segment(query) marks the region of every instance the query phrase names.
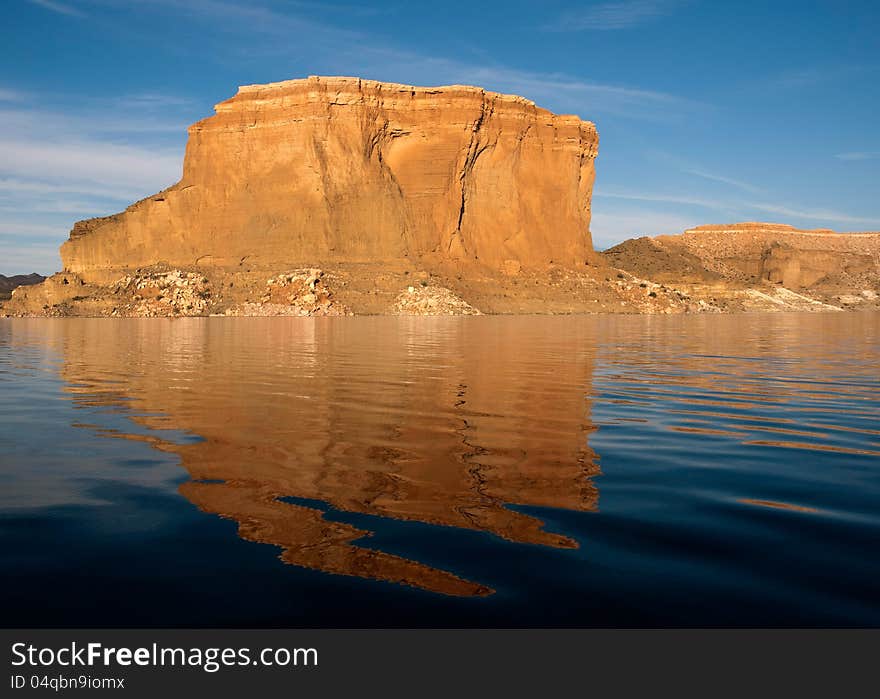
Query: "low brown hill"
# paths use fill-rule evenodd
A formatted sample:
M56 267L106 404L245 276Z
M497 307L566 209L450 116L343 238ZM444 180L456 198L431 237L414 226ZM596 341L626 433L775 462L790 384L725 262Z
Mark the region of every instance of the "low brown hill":
M671 284L686 282L710 282L720 280L722 276L705 268L701 259L681 246L661 243L649 237L641 237L625 241L601 253L611 266L625 270L638 277Z
M17 287L37 284L42 282L46 278L41 275L34 273L24 275L18 275L8 276L0 275L0 300L6 299L10 298L12 291Z

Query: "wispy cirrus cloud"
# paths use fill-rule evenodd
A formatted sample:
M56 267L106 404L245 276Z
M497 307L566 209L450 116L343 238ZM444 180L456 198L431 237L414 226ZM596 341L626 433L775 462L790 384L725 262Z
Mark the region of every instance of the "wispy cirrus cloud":
M624 0L626 1L595 4L581 9L567 11L543 28L549 31L566 32L576 32L590 30L607 31L628 29L659 18L672 12L678 3L673 0Z
M790 88L809 88L827 84L833 82L839 82L861 77L880 71L880 65L868 64L829 64L790 69L769 77L769 84L775 87Z
M58 246L65 240L74 220L118 212L129 204L176 181L180 175L181 154L164 150L156 151L146 147L133 147L84 137L76 140L18 141L0 140L0 153L5 154L0 166L0 231L10 234L6 242L0 242L2 266L8 274L24 271L51 272L59 268Z
M768 216L779 217L781 221L809 228L831 226L839 230L880 226L880 216L863 216L831 209L806 207L764 200L747 200L736 198L705 198L693 196L687 193L667 192L605 190L598 187L593 196L593 211L597 221L607 223L611 220L615 221L615 226L595 229L606 236L615 231L625 237L644 234L653 230L663 233L674 233L685 228L662 228L676 218L697 223L718 223L753 220L767 220ZM642 211L644 205L650 206L657 204L665 205L662 211ZM620 228L639 221L642 227L627 231ZM633 202L625 209L621 208L615 201ZM693 208L702 210L697 215L690 213ZM649 225L653 215L658 223Z
M853 152L847 152L835 154L834 157L839 160L846 161L858 161L880 159L880 151L855 151Z
M188 0L184 3L177 0L150 0L148 6L171 11L178 15L187 16L196 20L210 23L225 32L235 34L251 34L258 33L277 37L289 43L292 33L314 38L331 39L339 42L363 40L366 36L358 31L346 29L309 18L299 12L287 11L259 2L237 2L233 0Z
M680 173L733 188L756 195L765 194L765 189L742 179L724 173L718 172L716 168L709 167L681 155L679 153L656 149L651 149L644 154L650 158L659 160Z
M561 73L537 73L506 68L471 66L458 66L458 71L472 78L474 82L488 81L520 85L530 91L537 91L543 93L562 93L586 97L611 99L619 102L665 104L681 103L688 101L669 93L626 86L592 81Z
M59 14L76 17L84 17L87 15L78 8L70 4L61 2L57 0L26 0L30 3Z
M823 221L834 222L841 224L852 224L859 225L880 226L880 217L874 217L856 216L843 212L827 209L797 208L783 205L751 202L747 206L760 211L801 220Z
M589 116L607 114L629 118L662 121L678 118L708 105L666 92L634 85L618 84L565 73L532 71L496 63L481 63L437 56L407 49L376 36L304 16L298 10L299 4L274 5L258 2L240 2L233 0L193 0L183 3L172 0L142 0L136 4L140 11L165 14L176 21L211 28L211 35L222 37L222 47L216 53L218 60L240 49L248 58L256 54L276 56L279 63L286 56L300 54L308 45L315 72L350 75L422 85L473 84L500 91L525 95L552 109ZM291 34L304 38L294 46L290 41Z
M664 122L681 118L697 111L711 109L711 106L670 93L633 86L591 80L585 77L558 72L540 72L523 70L501 65L482 65L437 58L381 48L363 50L361 55L370 60L368 73L380 79L395 79L399 82L434 85L463 84L477 85L490 90L527 96L541 106L560 112L577 114L585 118L609 115L631 119Z
M73 183L67 184L48 183L36 180L9 178L0 178L0 192L40 195L73 194L94 194L94 188L87 185ZM116 198L121 195L114 195L109 198Z
M91 100L79 97L76 103L53 110L43 95L21 95L21 100L6 103L0 113L0 247L0 273L27 271L51 272L59 266L57 250L76 219L108 214L122 209L132 202L175 182L180 177L185 122L164 122L138 117L139 109L115 99Z
M64 231L62 227L49 224L36 224L26 219L11 218L4 214L0 218L0 274L10 275L33 271L43 274L50 274L60 268L60 257L58 252L59 234L63 240Z
M710 209L720 209L729 208L729 204L718 200L695 197L684 194L671 194L629 191L607 191L603 189L597 189L593 194L593 199L611 199L669 204L677 204L689 206L695 206Z
M23 233L28 234L36 238L46 237L54 235L57 229L53 226L44 224L37 224L30 222L24 222L16 220L4 220L0 221L0 238L6 238L12 235L17 235Z
M504 68L459 66L455 73L469 83L480 85L496 86L502 91L528 95L537 102L552 105L560 110L571 111L586 116L596 114L607 114L639 119L662 120L683 112L697 104L669 93L627 86L593 81L558 73L543 74Z
M76 182L81 189L99 194L107 192L132 194L139 191L144 195L161 188L155 186L163 182L165 187L180 177L181 155L175 151L169 152L84 138L76 141L37 141L0 139L0 150L7 159L0 167L0 174L10 178L67 183Z
M189 107L193 105L193 100L189 98L178 95L152 92L140 92L130 94L122 95L112 100L115 105L123 109L157 111L173 108Z
M56 196L60 193L88 194L105 199L126 199L147 194L173 182L179 176L183 140L187 121L181 118L164 121L139 117L140 110L114 101L80 99L75 106L56 110L42 106L45 100L36 97L0 111L0 151L4 156L0 163L0 197L21 196Z
M124 113L125 105L121 105L121 109L112 109L116 100L108 100L104 102L110 109L89 109L81 113L73 113L30 106L12 109L0 109L0 125L7 135L13 133L18 137L24 138L29 134L45 138L55 138L86 133L101 135L105 138L122 135L165 134L185 134L189 121L183 118L174 118L170 115L159 118L143 116L133 109Z
M682 172L704 179L728 185L747 192L754 193L762 193L762 189L749 183L737 179L698 168L684 168Z

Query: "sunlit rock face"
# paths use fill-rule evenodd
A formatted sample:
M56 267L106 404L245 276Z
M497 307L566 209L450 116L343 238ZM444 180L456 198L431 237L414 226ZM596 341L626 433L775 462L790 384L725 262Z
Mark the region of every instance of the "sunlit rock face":
M77 223L62 248L63 267L91 282L107 283L126 270L161 263L177 266L234 266L244 262L253 267L280 268L289 263L317 260L366 261L420 257L427 261L471 261L498 270L515 263L536 269L551 263L575 268L594 256L588 224L598 138L595 126L577 117L555 115L524 98L463 86L425 88L348 78L314 77L240 88L236 96L216 106L216 114L191 126L181 182L133 205L121 214Z
M699 226L676 236L661 236L657 238L661 245L679 247L701 259L706 268L728 279L748 283L765 281L796 289L829 287L855 290L874 287L880 279L880 233L838 233L829 229L802 230L786 224L749 222L736 224Z

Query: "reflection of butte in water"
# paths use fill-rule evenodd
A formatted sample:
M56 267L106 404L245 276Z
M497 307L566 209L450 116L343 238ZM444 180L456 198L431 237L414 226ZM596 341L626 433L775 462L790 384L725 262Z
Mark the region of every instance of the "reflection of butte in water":
M483 531L511 541L562 547L578 546L570 537L545 531L540 519L509 509L506 504L557 507L583 511L596 509L598 494L590 478L598 473L595 454L587 447L589 390L592 368L592 339L575 335L555 342L522 324L403 318L329 322L322 319L272 320L82 321L59 324L65 355L63 377L81 402L124 405L129 409L162 415L136 418L148 427L187 430L205 441L183 445L160 442L156 448L177 453L193 480L182 484L179 491L202 510L237 520L242 538L281 546L284 562L328 572L398 582L438 592L465 596L490 594L491 589L448 572L353 543L370 533L344 523L327 521L318 509L278 499L322 500L341 510Z

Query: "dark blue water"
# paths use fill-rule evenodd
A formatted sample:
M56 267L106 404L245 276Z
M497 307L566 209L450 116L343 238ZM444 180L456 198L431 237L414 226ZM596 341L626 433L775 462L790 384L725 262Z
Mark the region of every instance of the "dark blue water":
M828 314L667 317L214 319L13 319L0 321L0 610L3 626L517 626L879 626L880 613L880 314Z

